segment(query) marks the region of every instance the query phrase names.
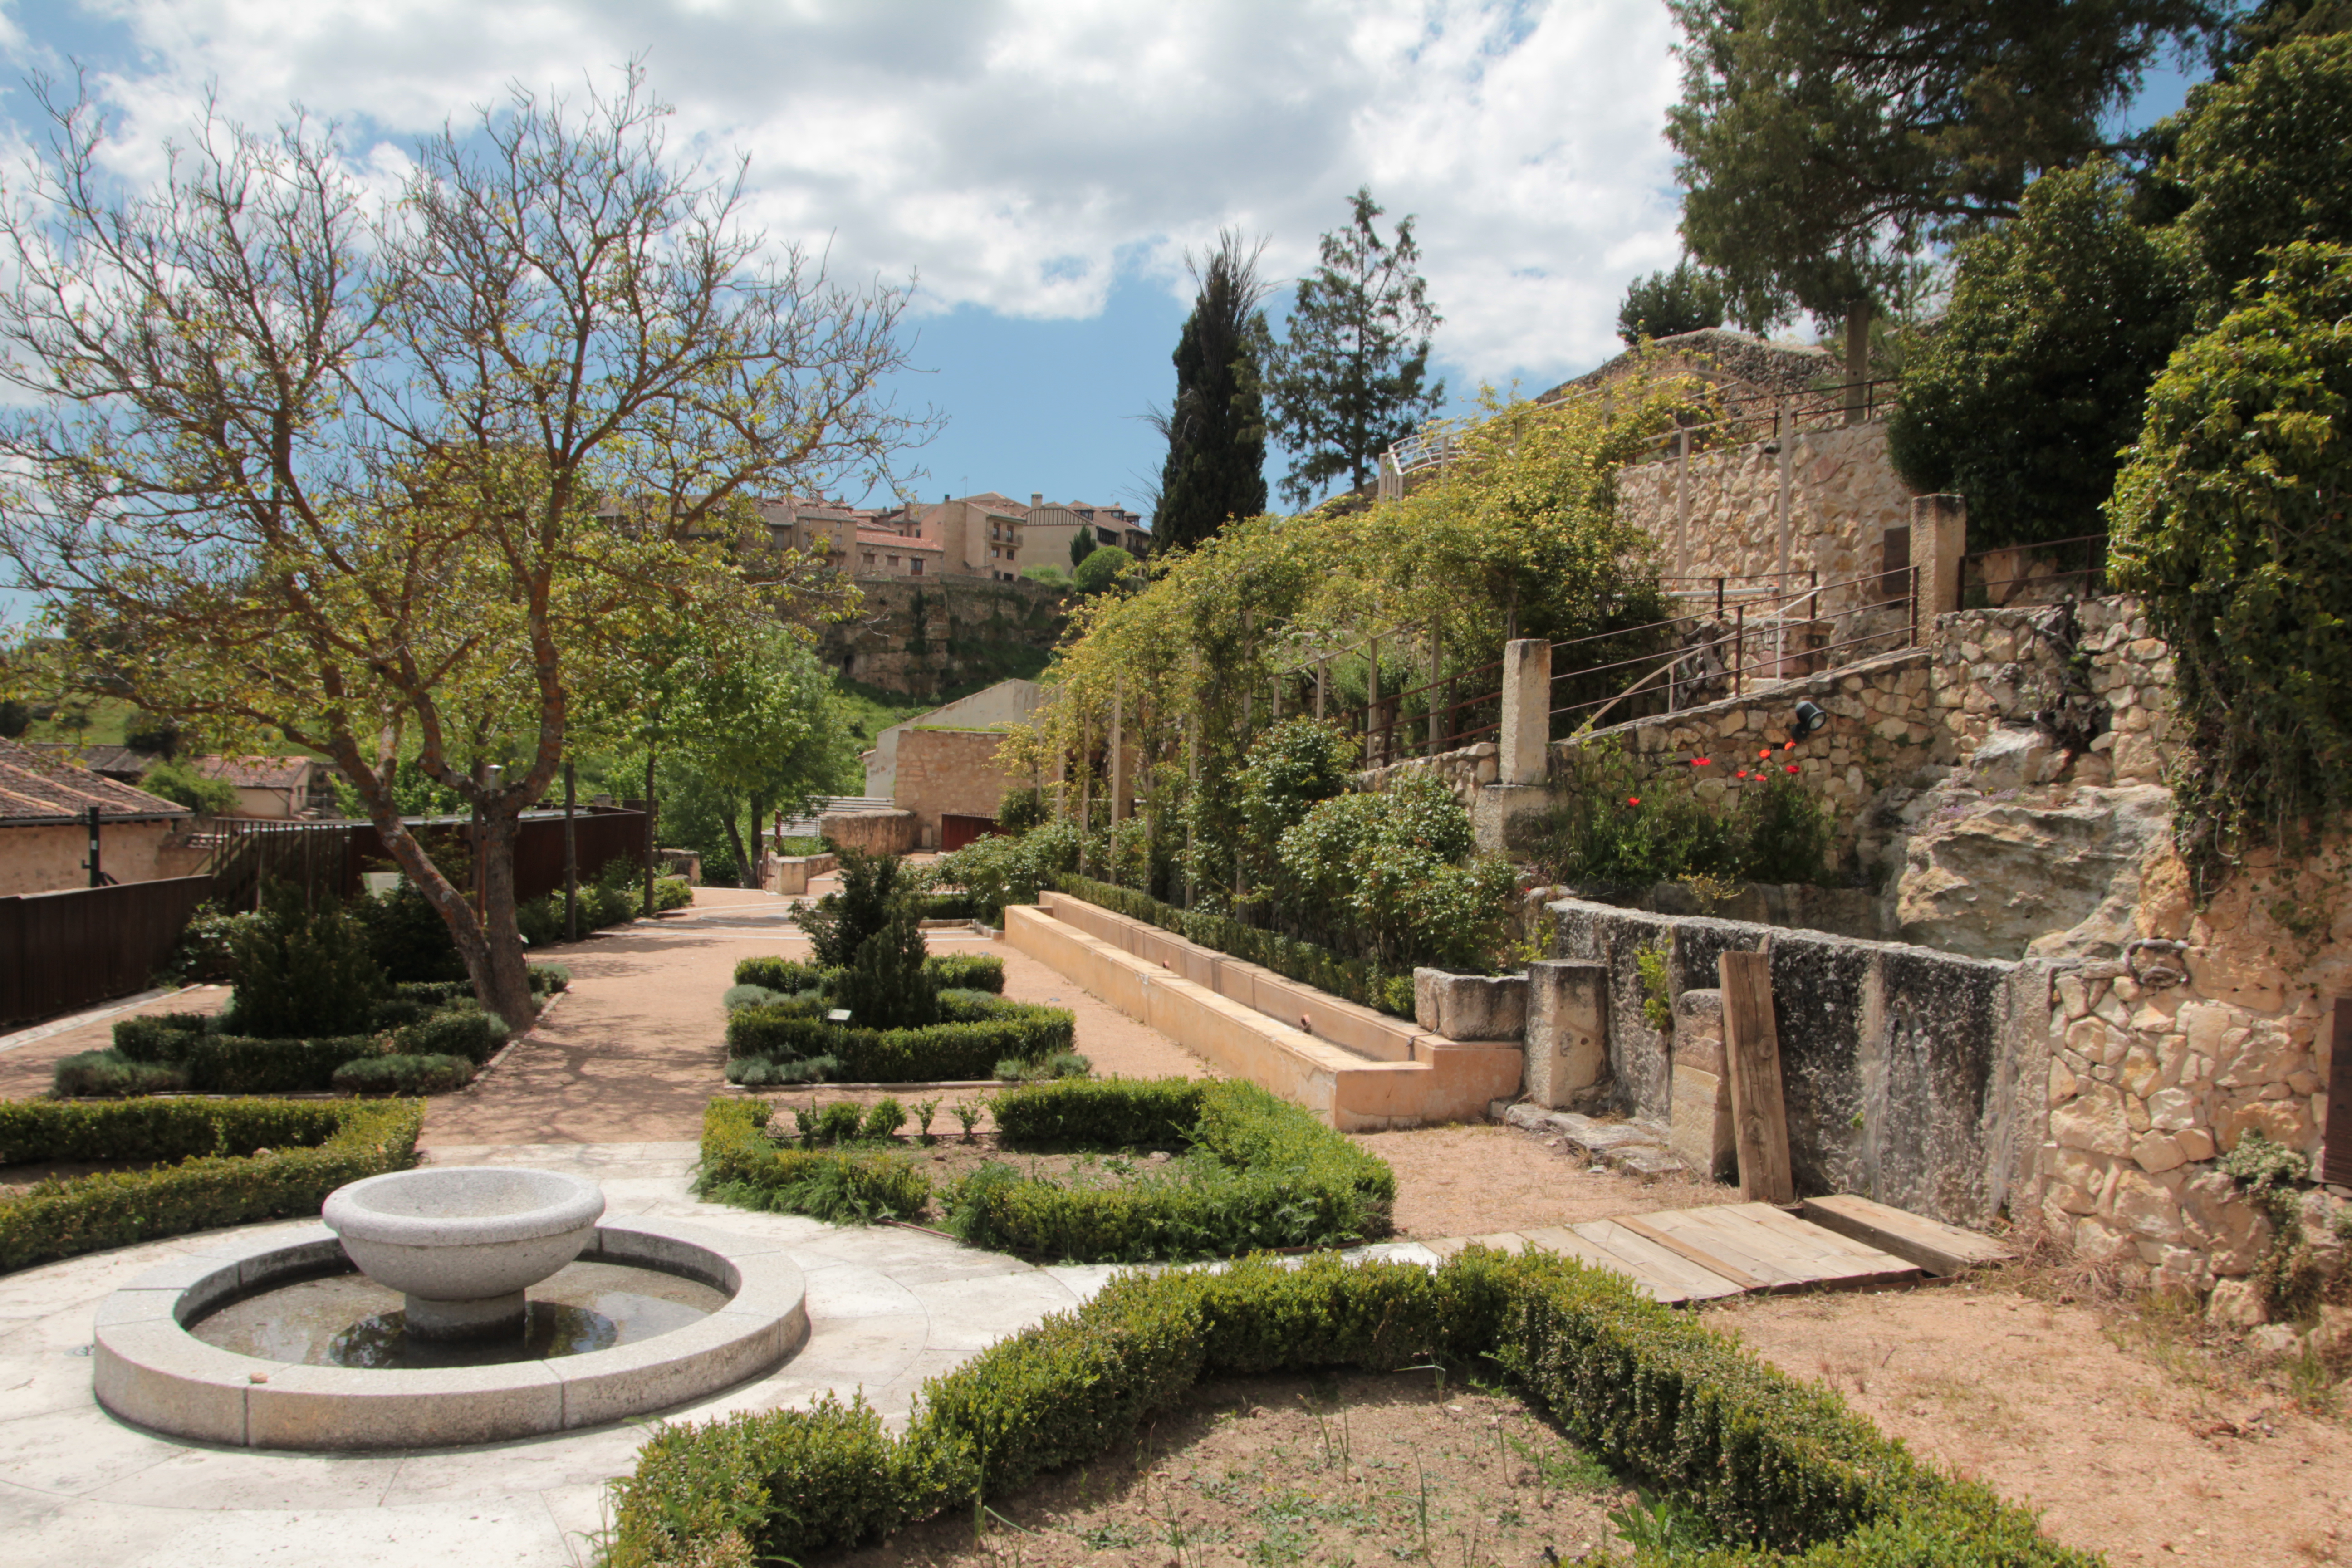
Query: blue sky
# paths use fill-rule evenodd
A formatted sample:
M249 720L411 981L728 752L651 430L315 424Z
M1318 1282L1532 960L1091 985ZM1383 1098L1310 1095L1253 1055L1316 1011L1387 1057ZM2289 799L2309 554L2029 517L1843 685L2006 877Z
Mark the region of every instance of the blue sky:
M143 176L211 83L230 114L266 122L292 100L345 121L354 157L396 160L404 138L497 96L508 82L573 84L642 55L656 89L675 104L677 144L710 156L749 153L753 211L770 233L828 247L836 271L918 284L913 363L899 395L947 416L938 438L909 458L908 494L981 490L1136 504L1163 451L1141 414L1172 395L1171 353L1190 297L1181 260L1229 223L1268 239L1265 271L1279 282L1310 265L1318 234L1344 221L1347 192L1367 182L1393 214L1417 212L1432 296L1444 315L1434 354L1458 412L1482 383L1540 391L1614 352L1614 308L1628 279L1675 259L1675 190L1658 125L1677 85L1666 15L1656 0L1545 5L1499 0L1192 0L1179 8L1087 0L823 0L792 7L747 0L0 0L0 52L17 74L80 60L121 125L120 173ZM2164 69L2128 118L2142 123L2178 105L2185 81ZM25 93L0 91L0 134L22 137Z

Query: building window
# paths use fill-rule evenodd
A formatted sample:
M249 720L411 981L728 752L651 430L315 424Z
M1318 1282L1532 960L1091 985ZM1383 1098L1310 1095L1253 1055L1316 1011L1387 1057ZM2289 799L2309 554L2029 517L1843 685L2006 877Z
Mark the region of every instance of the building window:
M863 563L866 567L872 568L876 563L876 558L874 553L870 552L863 552Z
M913 575L923 575L924 562L919 558L915 558L910 563L909 572Z

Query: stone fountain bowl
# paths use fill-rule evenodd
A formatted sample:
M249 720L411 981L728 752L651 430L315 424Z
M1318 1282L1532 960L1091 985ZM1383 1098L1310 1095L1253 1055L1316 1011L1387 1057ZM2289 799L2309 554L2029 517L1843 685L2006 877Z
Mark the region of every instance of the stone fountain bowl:
M593 1182L564 1174L511 1167L451 1166L388 1173L348 1184L328 1195L321 1214L353 1264L372 1279L405 1295L409 1331L430 1337L471 1337L518 1327L526 1309L522 1291L570 1264L591 1241L606 1204Z

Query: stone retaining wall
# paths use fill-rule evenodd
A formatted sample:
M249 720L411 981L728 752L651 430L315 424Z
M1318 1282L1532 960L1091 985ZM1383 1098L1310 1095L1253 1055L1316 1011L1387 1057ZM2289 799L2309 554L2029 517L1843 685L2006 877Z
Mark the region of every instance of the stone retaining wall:
M2130 1282L2198 1292L2251 1272L2271 1243L2268 1223L2211 1162L2254 1130L2319 1162L2332 1068L2326 1047L2331 1010L2352 994L2352 914L2342 897L2352 858L2340 842L2320 855L2282 858L2275 850L2257 850L2201 910L2192 906L2185 867L2169 855L2150 870L2138 908L2143 940L2120 961L2087 963L2059 971L2050 1008L2052 1045L2036 1075L2045 1109L2036 1198L2042 1221L2087 1258L2121 1263ZM2305 1227L2328 1275L2344 1268L2343 1245L2328 1226L2343 1201L2315 1189L2305 1197Z
M1688 458L1686 533L1677 542L1677 458L1672 458L1622 469L1617 478L1619 517L1646 530L1665 550L1671 573L1759 576L1779 571L1780 460L1770 441L1759 441ZM1822 584L1841 583L1880 570L1882 541L1887 529L1909 526L1914 494L1896 474L1888 455L1884 422L1798 432L1789 455L1790 569L1799 574L1817 571Z
M1793 1173L1802 1194L1854 1193L1955 1224L1983 1225L1994 1217L2031 1170L2032 1142L2020 1142L2015 1063L2043 1043L2049 981L2047 968L1969 959L1925 949L1702 918L1659 916L1567 899L1547 906L1557 919L1556 956L1601 963L1609 970L1608 1051L1614 1110L1669 1124L1697 1113L1706 1124L1697 1142L1710 1147L1720 1101L1699 1106L1676 1092L1675 1030L1659 1031L1645 1019L1638 954L1654 945L1666 948L1670 1006L1716 985L1719 954L1771 942L1771 970ZM1720 1046L1703 1066L1719 1073Z
M2088 656L2077 691L2092 705L2104 731L2073 764L2068 782L2095 786L2114 783L2161 783L2175 758L2171 703L2174 665L2168 647L2150 634L2143 604L2134 596L2119 595L2081 602L2070 614L2063 606L1963 611L1937 618L1931 685L1937 721L1952 736L1954 759L1968 762L1998 730L2032 727L2037 714L2055 709L2066 692L2070 654Z

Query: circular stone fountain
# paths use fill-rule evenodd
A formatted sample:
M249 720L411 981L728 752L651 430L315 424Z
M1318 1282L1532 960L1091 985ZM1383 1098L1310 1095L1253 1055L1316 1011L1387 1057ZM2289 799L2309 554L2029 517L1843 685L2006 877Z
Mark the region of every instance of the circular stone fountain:
M661 1219L603 1219L604 1196L593 1184L551 1173L498 1167L446 1167L373 1176L331 1194L322 1224L226 1237L215 1247L142 1275L101 1303L93 1349L95 1396L110 1412L142 1427L206 1441L272 1448L351 1449L480 1443L577 1428L683 1404L770 1370L807 1339L802 1274L778 1243L715 1234Z
M341 1237L345 1253L366 1276L404 1294L404 1332L415 1338L445 1342L520 1336L526 1330L526 1290L572 1262L589 1243L605 1206L602 1191L592 1182L555 1173L495 1166L452 1166L388 1173L341 1187L326 1199L321 1218Z

